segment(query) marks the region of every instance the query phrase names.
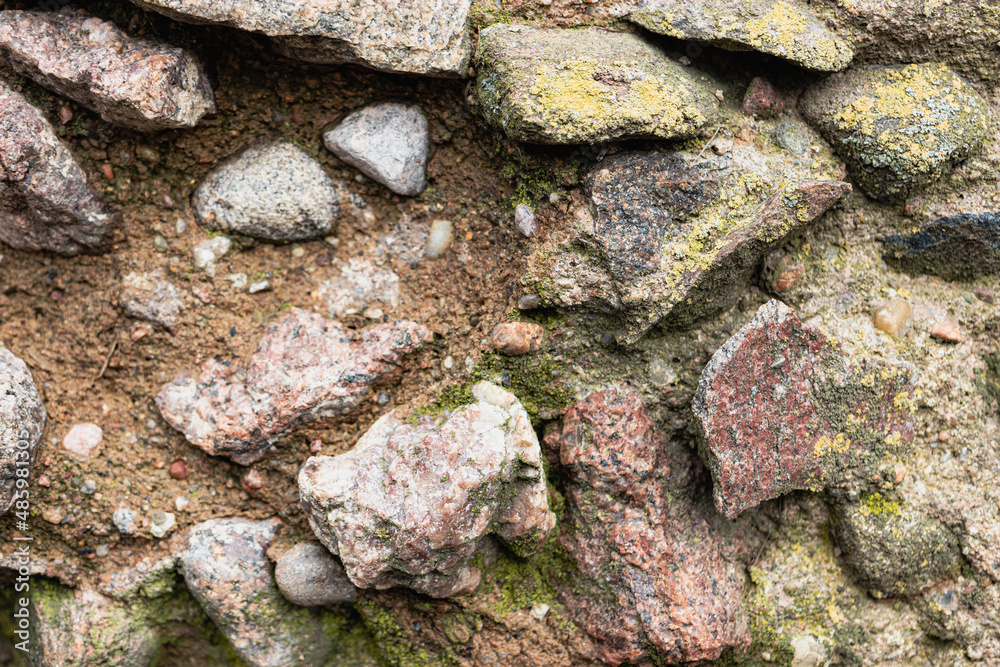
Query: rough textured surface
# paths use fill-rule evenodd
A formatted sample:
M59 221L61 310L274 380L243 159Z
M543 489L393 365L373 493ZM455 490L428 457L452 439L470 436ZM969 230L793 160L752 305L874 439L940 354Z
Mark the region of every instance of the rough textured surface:
M737 534L719 523L710 506L699 505L690 494L698 461L683 444L669 440L657 430L637 393L608 390L592 394L569 408L562 425L545 440L571 478L567 496L569 529L560 540L587 580L562 593L575 621L599 643L599 656L606 664L645 664L644 659L667 664L716 659L727 649L747 647L751 640L741 602L743 575L736 558L742 545Z
M183 294L179 288L166 278L162 269L157 269L147 274L128 273L122 280L121 302L126 314L155 323L172 332L176 332L177 317L185 304Z
M102 251L107 249L115 229L120 223L120 214L114 211L89 187L86 176L68 149L57 137L52 127L39 110L28 103L24 97L0 80L0 228L0 240L15 248L27 250L45 250L67 255L88 251Z
M337 267L340 273L338 277L323 282L313 295L316 300L323 304L331 317L342 317L360 312L372 304L381 304L389 310L399 305L400 287L400 278L393 270L380 267L363 258L353 257Z
M278 140L248 147L213 169L194 192L193 201L197 218L208 227L273 241L292 241L312 238L330 233L340 209L338 189L319 163L290 141Z
M396 102L389 102L370 106L349 115L339 124L323 134L324 145L342 160L400 195L417 196L426 186L426 166L429 148L429 138L427 121L420 107Z
M138 5L183 21L217 23L274 37L279 50L286 55L309 62L330 64L355 63L385 71L437 75L464 76L471 48L466 25L472 0L445 0L436 3L408 0L392 0L376 3L353 0L306 3L288 0L132 0Z
M18 479L22 479L23 489L27 489L28 477L33 467L46 422L46 412L30 372L24 362L5 348L0 347L0 515L5 513L15 504L15 494L28 498L24 493L19 493ZM31 503L24 503L23 507L15 508L26 516Z
M792 232L819 215L851 189L842 181L809 179L769 182L761 178L757 152L749 148L734 152L734 161L721 158L703 159L684 153L624 154L606 159L588 174L585 181L590 192L591 210L581 209L577 216L578 240L590 253L571 246L564 255L543 247L531 269L531 276L546 276L533 287L550 305L584 305L620 312L625 322L618 341L632 344L661 319L681 326L729 305L740 295L762 258Z
M187 587L231 643L238 656L251 667L268 667L295 663L322 664L337 649L334 637L325 633L321 617L304 608L295 608L282 597L271 573L265 552L280 525L278 519L256 522L241 519L213 519L192 527L185 536L183 549L178 556Z
M910 235L890 235L884 239L884 257L886 262L901 270L913 273L925 273L939 276L949 280L973 280L983 275L1000 272L1000 213L987 212L979 214L961 214L939 219L922 227L918 232Z
M705 40L735 50L751 49L778 56L806 68L823 71L838 71L847 67L854 55L850 46L796 0L707 0L697 3L680 0L641 0L631 9L629 20L654 32L685 40Z
M194 126L207 113L215 113L214 95L200 63L187 51L143 39L133 39L110 22L71 11L58 14L26 11L1 11L0 16L0 57L16 70L52 90L96 111L107 121L141 131L153 131Z
M244 466L259 460L275 442L298 425L322 419L346 415L356 408L369 393L372 385L397 370L400 358L431 340L430 330L411 322L396 322L377 325L354 337L337 322L305 310L293 308L266 329L257 351L245 366L238 358L219 358L207 361L198 379L182 376L164 386L156 398L156 404L169 424L182 432L189 441L213 455L223 455Z
M818 490L864 484L887 453L893 454L913 438L915 402L910 381L913 368L892 366L874 359L849 359L837 341L803 324L792 310L774 299L760 308L752 320L717 350L703 372L692 405L697 422L702 453L712 474L716 508L729 519L749 508L796 489Z
M301 501L314 531L326 547L340 556L351 580L360 587L382 589L399 584L438 598L472 592L480 583L481 571L472 561L477 554L490 553L494 534L520 556L530 555L545 541L556 520L549 508L539 443L525 410L512 394L483 381L471 389L476 402L458 409L447 420L409 425L390 413L375 423L350 452L336 457L310 457L299 473Z
M300 543L289 550L277 561L275 569L275 578L278 587L286 599L294 604L302 606L316 606L350 602L357 598L357 590L348 577L342 565L321 545L313 543Z
M800 108L806 119L820 130L848 165L855 182L867 193L877 199L896 200L940 178L955 162L968 156L980 147L987 133L988 115L986 102L970 84L942 64L930 64L863 68L827 78L808 89L800 101Z
M639 36L596 29L568 30L546 30L523 26L495 25L481 32L477 55L479 105L487 119L516 140L548 144L588 143L635 137L652 137L670 139L690 137L716 116L719 104L713 93L716 87L670 59L664 51Z
M741 109L744 113L760 118L772 117L778 115L784 108L783 98L771 82L763 77L755 77L751 81L745 93Z
M492 343L494 348L500 352L510 355L521 355L536 352L541 348L544 336L544 329L540 324L529 322L506 322L498 325L492 333Z

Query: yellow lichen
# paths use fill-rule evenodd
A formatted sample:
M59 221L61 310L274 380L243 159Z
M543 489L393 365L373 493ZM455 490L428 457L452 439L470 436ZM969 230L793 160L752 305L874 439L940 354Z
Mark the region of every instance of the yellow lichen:
M814 451L817 456L821 457L831 453L842 454L849 450L852 441L842 433L838 433L832 439L825 434L818 439L814 446Z

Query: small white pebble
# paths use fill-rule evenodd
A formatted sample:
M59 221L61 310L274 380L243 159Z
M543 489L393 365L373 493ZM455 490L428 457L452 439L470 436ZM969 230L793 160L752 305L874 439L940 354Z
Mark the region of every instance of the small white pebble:
M249 286L248 291L251 294L255 294L270 289L270 285L269 281L265 280L263 281L255 282Z
M447 220L434 220L431 225L426 251L427 255L435 258L441 256L448 248L451 244L453 239L452 223Z
M153 513L150 528L150 533L157 538L162 538L175 525L175 515L168 512L157 511Z
M175 499L174 504L177 511L184 511L189 504L189 499L184 496L177 496Z
M236 290L240 290L244 288L248 283L248 277L243 273L235 273L237 274L232 274L225 279L229 280L232 284L233 288Z
M452 369L454 365L454 361L452 357L448 356L449 357L446 357L443 363L444 368L448 370Z
M531 613L534 618L539 621L542 621L550 610L550 606L546 604L542 603L534 603L531 609Z
M363 311L363 315L368 319L377 320L381 319L383 316L383 312L381 309L372 307L373 308L368 308Z
M291 255L296 258L302 258L305 254L305 250L302 246L292 248Z

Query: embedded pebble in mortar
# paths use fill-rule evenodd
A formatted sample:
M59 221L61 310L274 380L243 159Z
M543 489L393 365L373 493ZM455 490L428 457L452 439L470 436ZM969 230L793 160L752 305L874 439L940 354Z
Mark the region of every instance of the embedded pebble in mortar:
M152 514L151 521L150 531L153 537L160 538L164 537L169 530L175 525L175 515L171 513L161 511L157 511Z
M232 242L230 238L223 235L212 238L206 239L198 243L193 249L194 265L196 269L203 271L210 277L214 277L216 269L215 262L228 253L232 247Z
M339 277L323 281L320 286L312 295L315 300L325 304L330 317L341 317L364 310L371 302L381 302L394 309L399 305L400 289L399 276L392 270L380 267L361 257L351 257L347 262L337 263L336 267L340 273Z
M270 285L269 281L266 280L253 283L249 286L248 291L250 294L254 294L265 291L269 290L271 286Z
M873 319L874 326L879 330L894 337L901 337L906 329L912 312L909 303L899 298L893 298L888 301L877 310Z
M187 468L186 463L182 460L175 460L170 466L168 471L171 478L178 480L184 480L187 476Z
M134 534L137 526L135 514L134 510L127 508L119 508L112 513L112 522L120 533L129 535Z
M321 606L354 601L357 597L357 589L348 577L342 566L323 545L312 543L300 543L288 550L278 561L275 568L275 578L278 586L285 598L294 604L302 606Z
M522 355L539 350L544 336L544 328L537 323L525 322L509 322L496 325L492 335L492 343L495 349L505 354L512 355Z
M530 310L538 308L540 304L540 298L534 294L524 295L518 299L517 306L519 310Z
M962 336L958 328L949 322L944 321L934 322L930 330L931 336L949 342L962 342Z
M15 501L18 479L23 479L17 472L32 472L46 422L46 412L30 372L26 364L6 348L0 347L0 515L5 514Z
M426 254L432 257L436 258L442 255L450 246L453 240L453 234L452 223L447 220L434 220L431 225L430 232L426 248Z
M784 103L780 94L768 79L761 77L753 77L746 91L742 105L743 112L756 118L767 118L776 116L784 109Z
M98 426L91 423L75 424L66 435L63 440L63 445L65 449L83 458L89 457L94 450L100 445L103 439L103 430Z
M671 385L677 382L678 378L677 372L667 363L661 359L654 359L649 366L649 374L650 380L655 386L662 387Z
M324 145L342 160L398 194L409 196L418 195L426 186L426 168L429 146L429 136L427 120L419 106L393 102L388 102L370 106L348 115L339 125L323 134Z
M534 210L530 207L524 204L518 204L515 208L515 227L524 237L529 238L536 236L539 232L539 226L537 222Z
M123 278L120 298L125 314L157 324L172 333L176 332L176 324L181 311L186 306L182 291L172 282L166 279L164 269L158 268L150 272L139 274L132 272Z

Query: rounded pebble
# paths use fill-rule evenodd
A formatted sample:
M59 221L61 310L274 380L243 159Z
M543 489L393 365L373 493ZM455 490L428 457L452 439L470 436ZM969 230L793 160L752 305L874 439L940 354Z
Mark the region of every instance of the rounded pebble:
M494 329L492 336L492 343L495 349L505 354L512 355L522 355L540 349L544 334L544 328L539 324L527 322L509 322L500 324Z
M525 204L518 204L515 208L515 227L524 237L529 238L536 236L539 232L539 226L537 222L534 210Z
M912 311L910 305L903 299L895 298L889 300L878 309L874 316L874 326L881 331L894 337L899 337L904 333Z
M523 310L531 310L539 307L540 303L540 299L537 295L529 294L530 295L525 295L519 298L517 304L518 309Z
M74 454L83 458L88 458L101 443L103 439L103 430L98 426L91 423L75 424L63 439L63 444L64 448Z
M436 258L442 255L451 245L453 238L453 234L452 223L447 220L434 220L431 225L430 232L426 248L426 254L432 257Z
M169 468L169 474L173 479L180 480L186 479L187 475L186 463L182 460L178 459L171 464Z
M930 331L931 336L949 342L962 342L962 336L959 330L955 326L948 322L940 321L933 324Z
M278 561L275 568L275 577L278 587L285 598L294 604L302 606L319 606L354 601L357 596L357 590L348 577L342 565L321 545L313 543L300 543L288 550Z

